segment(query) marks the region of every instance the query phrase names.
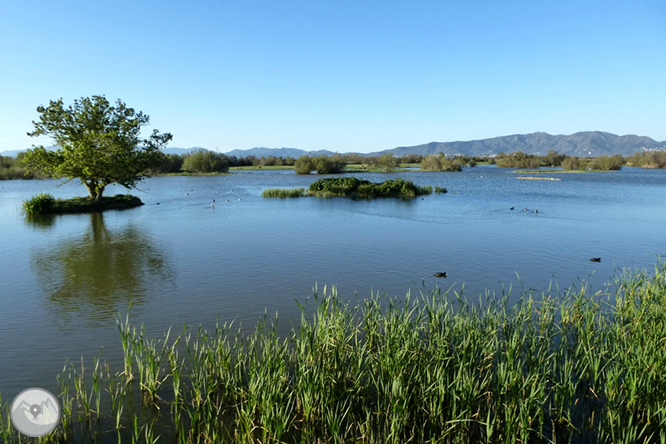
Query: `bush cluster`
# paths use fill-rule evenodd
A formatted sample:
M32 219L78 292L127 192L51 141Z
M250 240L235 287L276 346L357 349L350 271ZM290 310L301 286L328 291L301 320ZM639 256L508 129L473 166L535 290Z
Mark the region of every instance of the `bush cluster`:
M8 156L0 156L0 180L27 179L42 179L47 177L46 174L39 172L29 172L23 163L22 160L24 153L20 153L16 158Z
M441 153L438 155L428 155L424 157L420 165L421 170L430 171L449 171L460 172L465 165L475 166L476 162L472 159L466 159L460 156L449 158Z
M229 164L226 155L221 154L206 150L198 150L183 157L182 170L194 173L204 173L227 172L229 168Z
M625 161L621 155L614 155L612 156L601 156L594 158L580 158L576 156L568 156L563 159L561 166L566 170L578 170L582 171L589 170L603 170L605 171L620 170Z
M496 165L499 167L523 168L539 168L546 163L542 161L541 156L530 154L526 154L521 151L515 151L517 152L506 154L501 152L497 154L494 160Z
M666 168L666 150L655 150L651 151L646 151L639 153L637 153L630 157L626 159L627 163L631 164L632 166L644 168Z
M346 163L341 156L325 156L302 156L297 159L294 164L294 169L297 174L309 174L313 171L316 170L318 174L331 174L340 173L344 170Z

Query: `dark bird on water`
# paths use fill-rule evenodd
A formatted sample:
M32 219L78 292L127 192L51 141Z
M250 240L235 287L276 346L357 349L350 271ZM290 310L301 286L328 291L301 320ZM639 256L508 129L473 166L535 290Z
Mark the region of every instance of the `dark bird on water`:
M595 262L601 262L601 258L600 257L597 257L589 259L590 261Z
M514 207L511 207L510 210L514 210Z
M445 272L436 272L435 274L434 272L434 277L441 278L445 278L447 277L447 273Z

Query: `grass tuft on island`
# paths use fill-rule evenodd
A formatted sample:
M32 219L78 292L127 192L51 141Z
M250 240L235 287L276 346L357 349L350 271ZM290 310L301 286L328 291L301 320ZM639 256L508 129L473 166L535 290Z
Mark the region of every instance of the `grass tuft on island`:
M377 183L352 177L326 177L313 182L306 193L303 188L285 189L267 189L262 193L262 197L292 197L313 196L326 198L339 197L346 197L356 199L391 198L412 199L418 196L431 194L433 190L431 186L418 186L412 182L400 178Z
M138 197L120 194L95 200L84 197L77 197L69 199L55 199L51 194L45 193L40 193L23 202L22 206L25 213L29 215L52 214L67 214L126 209L143 205L143 203Z

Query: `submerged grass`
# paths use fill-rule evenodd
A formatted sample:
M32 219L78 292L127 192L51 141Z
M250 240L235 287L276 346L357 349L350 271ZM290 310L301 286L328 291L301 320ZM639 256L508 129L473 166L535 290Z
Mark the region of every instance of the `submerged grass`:
M378 296L352 304L341 299L334 289L314 294L314 307L301 304L301 321L286 338L277 336L277 319L264 318L250 335L232 331L232 325L217 325L213 331L186 329L173 339L169 332L161 339L147 339L144 329L130 326L128 317L117 319L126 362L115 375L96 358L92 362L92 384L85 384L84 367L66 366L62 374L60 399L64 416L56 431L40 442L175 442L179 443L276 442L305 443L323 442L386 443L424 442L441 443L566 443L666 443L666 274L666 266L661 262L650 275L644 272L620 275L604 293L572 288L559 295L544 294L539 300L526 293L515 305L509 305L507 297L486 296L477 304L436 290L400 301ZM0 415L0 441L20 442L6 415Z

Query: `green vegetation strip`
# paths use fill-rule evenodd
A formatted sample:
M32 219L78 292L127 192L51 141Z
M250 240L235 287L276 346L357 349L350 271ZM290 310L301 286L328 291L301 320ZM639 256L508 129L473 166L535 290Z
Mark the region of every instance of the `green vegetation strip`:
M62 418L55 432L39 442L102 442L106 433L117 434L117 442L229 443L233 442L348 443L403 443L407 442L502 443L588 442L593 443L666 442L666 267L660 262L652 276L644 272L624 274L611 283L605 293L572 288L557 296L545 295L535 300L527 293L512 307L507 299L488 296L477 305L437 290L401 301L374 296L355 305L343 301L333 289L314 296L315 307L301 306L301 321L286 338L278 336L277 319L261 321L251 334L233 333L231 325L217 325L213 331L185 329L177 338L148 339L143 328L131 327L129 317L117 318L124 358L122 369L115 373L96 356L90 365L67 365L59 378ZM0 418L0 440L9 443L23 442L10 424L7 403Z
M329 177L320 179L312 183L306 193L303 188L287 189L267 189L262 193L262 197L289 197L314 196L326 198L337 197L348 197L353 199L392 198L411 199L421 195L432 194L432 187L428 186L423 187L415 185L413 182L400 179L388 180L380 183L376 183L352 177ZM439 192L447 192L442 187Z
M51 195L47 193L40 193L28 200L23 202L23 209L25 213L29 215L50 214L78 213L130 208L143 205L143 203L138 197L120 194L109 197L103 197L98 200L93 200L89 198L79 197L68 199L56 199Z

